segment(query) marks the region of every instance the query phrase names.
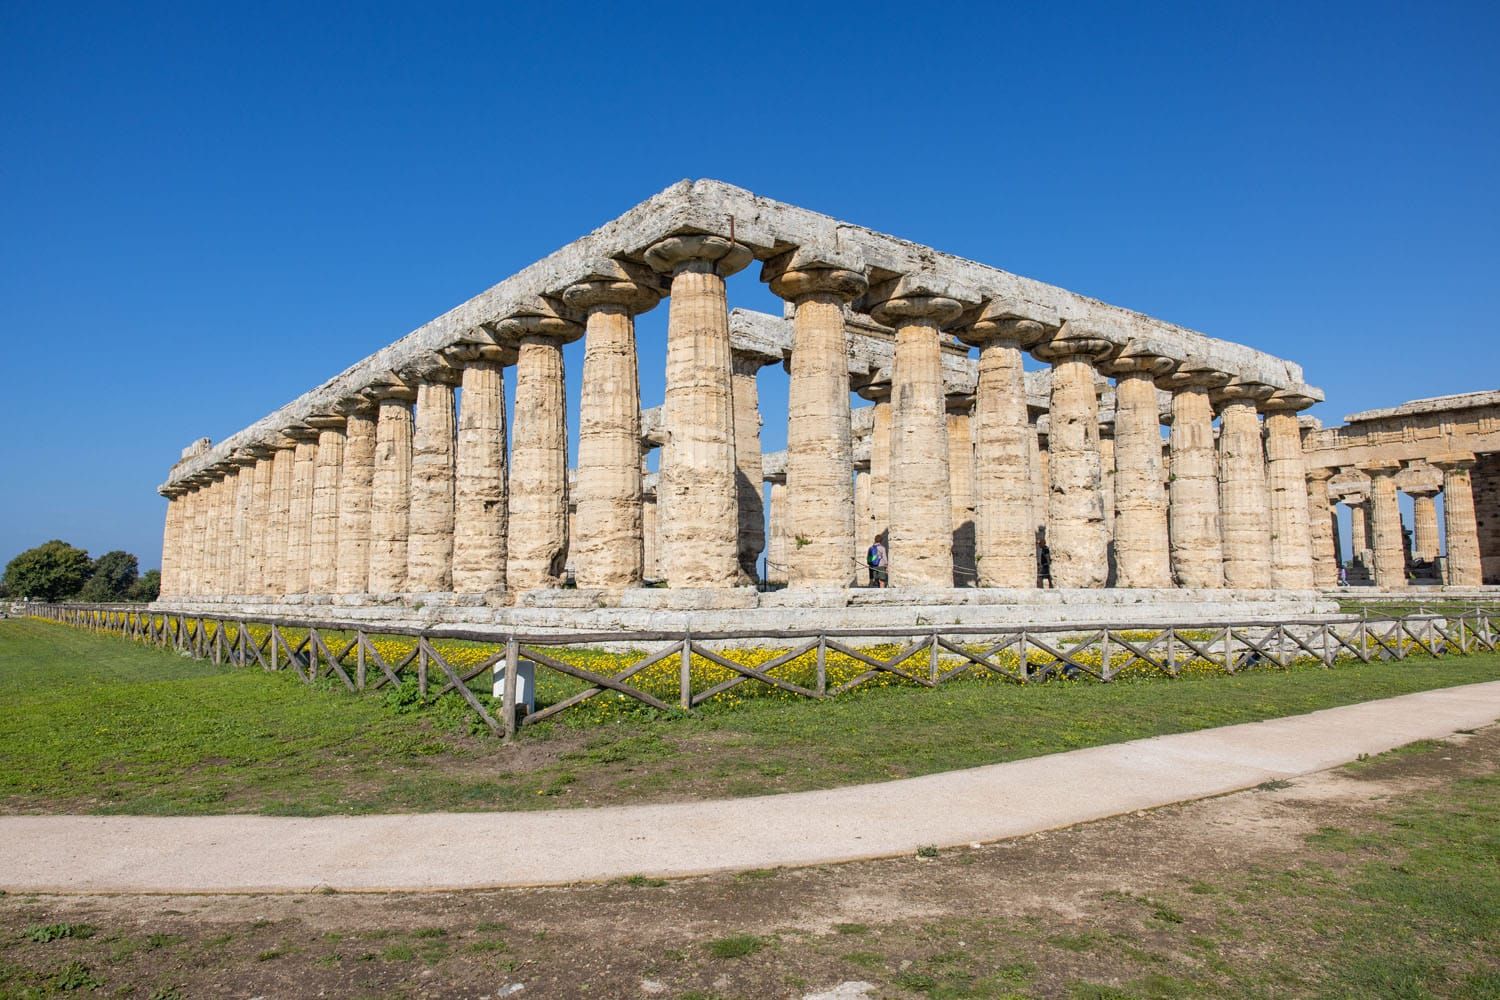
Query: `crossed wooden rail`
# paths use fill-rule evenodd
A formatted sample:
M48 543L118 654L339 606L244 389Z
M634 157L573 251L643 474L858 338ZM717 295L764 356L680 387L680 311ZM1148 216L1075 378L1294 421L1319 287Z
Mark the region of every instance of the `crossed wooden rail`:
M1061 676L1109 682L1136 665L1172 678L1199 662L1233 673L1260 665L1285 669L1298 659L1330 667L1339 659L1400 660L1419 651L1434 656L1497 650L1500 606L1478 606L1456 613L1419 612L1394 617L1344 616L1283 622L1223 622L1188 625L973 627L792 631L769 635L758 632L525 634L495 629L434 626L421 629L284 618L251 618L147 610L135 605L27 604L23 610L34 617L125 636L197 658L272 671L290 669L308 683L334 676L351 692L399 686L410 676L424 699L455 692L492 732L511 739L520 727L542 722L609 691L663 712L689 711L743 684L755 682L810 700L841 695L886 674L916 686L933 687L977 671L1022 685ZM529 714L517 713L518 678L523 661L581 681L585 688ZM558 650L624 643L664 643L616 674L598 673L558 657ZM676 705L628 682L647 668L675 657L679 665ZM456 668L432 642L441 639L472 641L501 647L475 665ZM726 645L793 643L792 647L754 666L720 655ZM695 691L690 673L694 655L731 672L730 677ZM830 688L826 664L830 652L844 655L867 669ZM810 654L815 657L814 683L809 687L772 672ZM498 714L468 686L471 680L492 672L502 692ZM381 654L371 636L414 637L414 646L399 659ZM882 658L854 640L901 639L896 653ZM1014 663L1000 660L1013 650Z

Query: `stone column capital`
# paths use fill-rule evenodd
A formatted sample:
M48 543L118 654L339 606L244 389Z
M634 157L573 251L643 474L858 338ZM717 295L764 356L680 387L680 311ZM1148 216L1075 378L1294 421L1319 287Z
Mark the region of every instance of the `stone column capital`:
M395 401L412 402L416 397L415 388L393 372L364 388L361 393L373 402Z
M854 387L854 391L862 398L873 403L889 402L892 392L892 385L887 377L883 380L871 380Z
M1441 491L1440 486L1422 486L1402 489L1403 492L1414 498L1435 498Z
M346 414L328 413L308 416L303 420L308 426L317 430L341 430L346 427L348 418Z
M493 326L497 336L516 343L523 341L554 341L559 345L571 342L581 337L584 331L582 325L568 318L556 315L516 315L499 321Z
M1115 355L1102 362L1099 367L1104 374L1117 378L1129 375L1145 375L1155 380L1171 374L1181 363L1181 359L1166 353L1166 348L1147 341L1132 339Z
M1450 452L1427 458L1428 463L1446 472L1451 471L1455 472L1469 469L1474 465L1477 459L1473 453L1461 452Z
M1358 492L1347 493L1337 498L1337 502L1343 503L1347 506L1354 507L1363 505L1369 498L1367 494Z
M652 270L639 265L611 259L593 263L586 278L563 289L560 296L565 305L584 313L606 309L632 316L648 311L656 306L665 293L659 277Z
M1068 359L1086 360L1095 363L1101 362L1116 352L1123 345L1085 322L1068 319L1049 337L1036 344L1032 349L1033 355L1044 361L1055 362Z
M762 264L761 280L768 283L772 291L780 297L794 303L813 295L823 294L832 295L847 303L866 293L869 287L863 258L852 250L844 248L801 246Z
M1401 469L1401 463L1397 461L1388 459L1372 459L1360 464L1358 468L1373 479L1392 476Z
M940 295L918 293L898 295L873 303L870 308L870 315L877 322L887 326L894 327L911 324L925 324L934 326L940 329L958 318L963 310L963 303L955 299Z
M1210 389L1210 399L1216 408L1236 403L1250 404L1258 409L1263 401L1271 396L1275 390L1273 386L1238 377L1222 385Z
M955 336L968 345L981 347L990 343L996 343L1022 350L1029 351L1051 333L1051 328L1039 321L1015 316L991 316L983 314L970 325L954 331Z
M1333 478L1335 474L1335 470L1328 467L1311 467L1306 470L1306 476L1309 480L1325 482Z
M674 276L687 269L714 273L724 279L744 269L754 257L749 248L720 236L708 234L680 234L663 239L646 250L644 256L647 264L658 273Z
M1181 362L1176 369L1158 378L1157 383L1160 388L1173 392L1186 390L1195 391L1208 391L1229 382L1233 377L1206 360L1199 358L1188 358Z
M295 442L316 442L320 431L309 423L300 423L284 428L281 433L283 437Z
M1322 392L1309 386L1277 389L1259 403L1260 409L1264 412L1298 413L1322 401Z
M517 352L514 347L492 343L475 343L465 342L446 348L441 352L444 359L448 364L456 369L490 366L506 367L516 364Z

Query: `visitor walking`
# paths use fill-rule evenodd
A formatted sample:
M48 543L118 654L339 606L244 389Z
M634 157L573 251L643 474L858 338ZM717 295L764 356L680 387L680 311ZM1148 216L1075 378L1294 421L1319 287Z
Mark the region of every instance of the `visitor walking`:
M870 586L878 588L886 588L888 584L887 563L887 550L882 540L884 535L877 538L867 551L866 557Z

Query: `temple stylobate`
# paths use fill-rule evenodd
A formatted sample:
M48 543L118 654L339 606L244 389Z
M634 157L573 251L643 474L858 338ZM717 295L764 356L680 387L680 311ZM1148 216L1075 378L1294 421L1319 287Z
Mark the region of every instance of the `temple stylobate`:
M261 609L314 604L473 620L551 621L540 611L613 612L590 621L630 625L630 612L952 607L957 620L1003 617L1002 608L1064 602L1073 607L1207 601L1210 590L1280 610L1312 608L1313 549L1298 412L1322 398L1295 363L1038 282L710 181L682 182L402 338L223 442L192 445L167 476L162 603L177 607L232 604ZM759 276L785 304L784 317L731 310L727 280L759 261ZM639 355L634 321L667 300L666 357ZM756 372L770 364L789 372L786 412L761 410ZM583 339L581 399L566 398L562 348ZM866 552L878 541L886 550L890 590L867 591ZM641 408L639 366L665 370L661 406ZM785 420L787 451L774 461L761 453L761 426ZM504 368L514 368L513 418L507 427ZM578 427L577 462L569 462L569 425Z

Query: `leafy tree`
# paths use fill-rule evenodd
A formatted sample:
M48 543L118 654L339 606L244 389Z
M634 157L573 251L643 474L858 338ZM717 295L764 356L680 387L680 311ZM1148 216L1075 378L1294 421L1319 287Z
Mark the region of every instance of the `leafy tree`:
M126 600L144 603L154 601L158 598L160 590L160 570L152 569L141 575L127 593Z
M54 539L18 555L7 564L4 575L5 585L12 594L37 600L54 601L75 594L89 577L93 566L86 551L75 547L63 541Z
M90 603L109 603L123 601L138 578L138 561L136 556L120 549L105 553L94 561L92 573L77 595L80 600Z

